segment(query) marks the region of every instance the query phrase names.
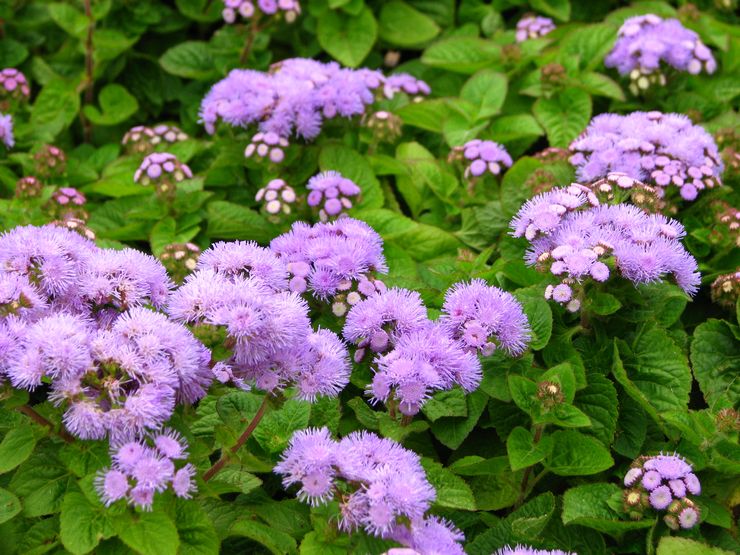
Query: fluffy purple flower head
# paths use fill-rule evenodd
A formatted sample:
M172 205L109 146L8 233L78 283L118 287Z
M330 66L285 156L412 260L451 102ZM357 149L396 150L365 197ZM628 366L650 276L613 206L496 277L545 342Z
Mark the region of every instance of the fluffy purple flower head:
M721 175L724 167L713 137L700 126L692 124L688 117L681 114L653 112L634 112L625 116L614 114L601 114L593 119L584 133L569 146L572 153L570 161L576 168L578 178L584 182L591 182L605 177L612 172L619 172L648 184L655 185L659 195L663 196L669 187L676 187L684 200L690 201L695 199L700 191L721 185Z
M539 236L549 234L559 226L565 215L576 210L589 205L598 206L599 202L595 195L585 186L578 184L573 184L565 188L554 189L536 196L529 200L521 207L511 223L513 237L524 237L531 241Z
M195 468L189 463L177 471L173 461L186 458L187 443L176 431L164 429L160 432L147 437L140 441L127 441L119 443L113 443L111 449L112 467L99 471L94 485L106 507L121 499L125 499L129 504L145 510L151 510L155 493L161 493L171 487L176 496L189 499L195 488L194 480Z
M272 16L279 15L283 16L288 23L292 23L301 12L300 4L298 0L224 0L224 8L222 11L222 16L225 22L229 24L235 23L238 17L245 19L250 19L258 12L266 16Z
M452 286L446 293L440 321L450 334L462 342L469 350L489 354L499 347L512 355L519 355L525 350L531 334L528 321L520 303L510 294L498 288L490 286L482 279L475 279L470 282L460 282Z
M269 246L285 262L290 275L289 288L300 294L310 289L314 297L324 301L333 300L335 315L340 316L346 312L348 304L352 306L366 296L385 289L384 285L374 277L375 273L385 273L387 268L383 254L383 239L367 224L349 217L342 217L332 222L320 223L310 226L302 222L295 223L289 232L276 237Z
M361 190L354 182L335 171L327 171L314 176L308 181L307 188L310 191L307 198L308 205L314 207L321 205L319 213L322 221L339 216L343 212L352 208L353 204L350 198L358 196Z
M553 21L549 18L529 14L523 17L517 22L516 29L516 42L520 43L530 39L539 38L546 35L556 29Z
M81 206L86 203L86 199L83 193L72 187L63 187L52 193L52 198L58 205L64 206L72 204L74 205Z
M30 96L30 88L27 80L24 74L15 68L5 68L0 73L0 97L4 96L17 100L27 100Z
M517 545L513 547L507 546L495 552L493 555L577 555L577 554L556 549L555 550L537 549L527 546Z
M319 330L308 336L305 349L302 354L301 361L295 380L298 391L298 397L313 402L318 395L337 396L349 382L351 367L349 356L346 346L336 334L328 330Z
M678 19L664 20L653 14L628 18L619 30L617 40L612 50L605 59L605 66L616 68L622 76L629 75L632 80L632 89L635 94L646 91L652 83L650 78L661 73L661 62L675 69L693 74L698 74L704 71L710 74L716 70L717 65L710 49L704 45L696 33L684 27ZM656 81L665 85L665 77Z
M291 205L296 203L297 197L294 189L290 186L282 179L271 179L266 186L259 189L255 197L256 201L264 203L264 209L268 214L273 216L282 213L287 214L291 214Z
M197 270L210 270L230 278L239 277L259 281L274 291L282 291L288 288L288 274L284 262L271 250L260 246L253 241L216 242L199 256Z
M6 148L10 149L14 146L15 142L13 131L13 120L11 115L4 114L0 113L0 143L4 144Z
M383 87L384 94L388 99L392 98L398 93L402 92L412 96L426 96L431 94L431 89L427 83L407 73L398 73L387 76L384 80Z
M513 162L511 157L503 146L493 141L474 139L466 143L460 147L456 147L451 151L450 159L463 159L466 165L464 173L466 178L476 178L488 173L494 176L498 176L507 168L511 166Z
M172 200L176 192L176 185L186 179L192 179L193 174L190 168L185 164L179 161L176 156L170 153L162 152L156 152L146 156L139 167L134 174L134 182L144 186L154 185L157 195L164 199Z

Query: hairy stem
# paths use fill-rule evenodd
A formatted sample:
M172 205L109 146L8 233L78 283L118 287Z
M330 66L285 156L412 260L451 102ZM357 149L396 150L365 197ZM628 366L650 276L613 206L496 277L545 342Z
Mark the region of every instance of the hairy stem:
M241 52L239 59L239 64L244 65L247 61L251 52L257 34L260 30L258 25L259 19L259 12L252 17L247 38L244 47Z
M525 469L521 484L519 497L514 507L519 507L524 501L527 495L529 486L529 481L533 466L530 466ZM541 439L544 429L544 425L537 425L534 430L533 445L537 445Z
M74 443L74 437L69 434L61 425L58 431L54 424L39 413L29 405L23 405L16 408L18 411L32 419L36 423L44 427L48 427L51 432L55 434L67 443Z
M260 422L264 415L268 404L268 394L263 399L263 400L255 415L237 441L226 453L223 453L219 460L203 474L203 480L207 481L214 477L228 462L231 456L237 452L246 442Z

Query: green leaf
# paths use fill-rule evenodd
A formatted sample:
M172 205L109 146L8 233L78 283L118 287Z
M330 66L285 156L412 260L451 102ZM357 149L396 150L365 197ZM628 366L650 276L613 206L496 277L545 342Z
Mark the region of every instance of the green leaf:
M622 490L614 484L602 483L593 483L569 489L564 495L563 504L562 520L565 525L579 524L612 535L619 535L628 531L649 528L654 524L654 519L646 519L638 521L629 520L612 509L608 502L612 497L621 496Z
M514 114L512 115L505 115L495 119L491 126L491 132L497 141L505 143L521 139L532 139L543 135L544 131L535 118L529 114Z
M295 552L297 548L295 540L289 535L264 524L252 520L244 519L240 519L233 524L229 531L229 535L234 536L242 536L247 537L255 541L264 546L273 553L277 555L282 555Z
M571 31L562 37L557 60L564 65L577 61L579 67L589 71L593 70L602 64L606 55L613 47L617 30L617 25L606 23L599 23L588 25L583 25Z
M1 42L0 40L0 67L6 68L20 65L28 56L29 52L25 45L7 36L5 36Z
M214 201L207 204L208 227L207 232L210 237L214 238L234 240L235 239L252 240L262 244L266 244L279 233L278 228L273 224L269 223L258 213L241 205L225 201Z
M589 295L585 304L584 308L589 311L601 316L609 315L614 313L620 309L622 305L620 301L615 296L608 293L593 291Z
M222 18L222 13L223 6L218 3L207 0L175 0L175 4L180 12L187 17L196 21L210 23L216 22Z
M87 28L90 23L85 15L80 11L69 4L61 3L50 3L47 6L50 18L60 27L69 34L79 39L83 38L87 32Z
M429 99L418 102L413 102L406 105L397 110L397 115L402 119L404 124L409 125L437 133L442 133L444 122L449 112L447 102L443 99Z
M26 461L18 468L7 487L22 500L24 516L35 517L56 513L60 510L64 496L70 484L74 482L73 477L55 454L55 450L46 448L40 448Z
M468 482L475 496L477 509L481 511L492 511L502 509L514 505L519 497L523 471L512 472L506 456L489 459L490 471L486 474L471 477Z
M368 7L364 7L357 15L350 15L337 11L325 12L319 20L317 31L317 38L322 48L345 66L356 67L360 65L372 49L377 37L377 23L372 12Z
M50 81L45 85L36 99L31 112L31 121L34 137L42 141L53 141L56 135L72 123L76 118L80 108L80 96L75 82L59 79L55 79Z
M538 98L533 107L533 112L538 121L545 129L551 146L564 148L585 129L591 117L592 110L591 97L585 91L578 89L566 89L551 98Z
M247 494L256 489L262 484L262 480L241 467L231 465L218 472L218 474L209 482L220 494L232 492L237 492Z
M476 510L475 500L472 492L466 481L456 475L450 470L444 467L439 463L433 460L426 458L422 458L422 465L427 473L427 478L436 491L435 506L472 511Z
M36 444L36 440L31 425L23 424L9 431L0 443L0 475L15 468L26 460L32 453Z
M159 511L151 512L125 513L115 521L117 528L118 537L129 547L142 555L177 555L180 543L175 524L166 513Z
M532 415L537 413L540 404L536 398L537 392L537 384L533 381L518 375L510 374L508 377L508 383L511 396L517 406L525 412Z
M11 519L19 513L22 509L20 501L15 495L6 489L0 488L0 524L1 524Z
M138 40L139 36L129 37L120 31L113 29L96 29L93 35L93 45L94 63L97 65L113 60L118 57L134 45Z
M461 90L460 97L476 106L478 120L488 118L499 113L504 103L507 94L508 82L506 75L489 70L482 70L471 77L465 84Z
M626 99L624 93L618 83L613 80L609 77L600 73L592 72L580 74L574 84L582 88L589 93L596 96L601 96L621 101Z
M213 56L208 43L200 41L186 41L173 46L164 53L158 61L164 70L173 75L189 79L194 79L204 81L211 81L221 76L215 66Z
M647 420L645 417L645 412L637 401L622 391L619 395L619 418L613 446L614 451L628 458L633 459L637 457L641 452L642 445L645 441L647 432Z
M570 1L568 0L530 0L530 4L533 9L562 21L569 21L571 10Z
M538 463L545 459L550 454L553 446L551 435L544 435L537 444L533 442L533 434L528 430L522 427L516 427L509 435L506 441L507 451L511 468L514 471L526 468Z
M548 343L552 334L553 322L552 310L549 303L539 294L536 296L522 293L517 291L515 295L522 305L532 331L532 337L529 346L532 350L542 350Z
M587 431L595 436L605 444L609 445L613 442L619 414L616 389L611 381L600 374L593 373L588 376L588 386L576 393L574 404L590 418L591 428Z
M512 532L516 538L531 542L538 540L542 532L549 522L555 511L555 497L552 493L548 492L536 497L511 513L506 519L511 526Z
M97 125L115 125L124 122L138 110L138 102L135 97L128 92L125 87L118 84L108 84L100 92L98 99L100 106L100 110L94 106L88 105L83 108L83 112L88 119L93 123Z
M383 4L379 18L379 37L394 45L407 48L415 47L431 40L439 34L440 28L431 18L404 2L394 0Z
M740 397L740 380L738 380L737 370L740 366L740 343L737 338L737 327L732 325L727 322L714 319L710 319L695 328L691 345L691 361L695 377L707 402L710 406L731 407Z
M343 145L329 144L322 148L319 157L319 165L322 171L335 170L354 182L361 188L360 199L356 204L356 208L379 208L384 205L383 193L368 160L356 151Z
M294 432L308 426L310 414L310 403L297 400L288 400L280 409L267 413L255 430L253 436L262 447L270 453L283 452Z
M218 555L220 550L220 541L213 524L208 516L199 505L191 501L178 499L176 506L176 512L175 521L180 542L180 547L177 555ZM218 474L220 479L225 470Z
M573 430L561 430L552 434L553 448L551 453L545 462L546 467L555 474L563 476L575 476L596 474L613 466L614 462L609 452L600 441L594 438Z
M438 392L427 401L422 407L422 411L427 418L432 422L444 417L466 417L467 413L466 394L459 388Z
M685 538L667 536L663 536L658 545L656 555L674 555L678 554L683 555L732 555L732 552L716 547L711 546L691 539Z
M60 536L63 544L66 549L76 555L81 555L92 551L98 544L103 536L104 523L99 517L96 509L81 492L71 491L65 495L62 505L60 520Z
M688 403L692 377L685 355L675 344L665 331L659 328L642 328L634 337L630 345L620 340L615 340L615 348L612 371L615 377L629 395L639 403L657 423L661 423L659 413L663 411L684 410Z
M451 449L457 449L474 428L486 405L488 397L484 392L478 390L467 396L467 412L468 416L463 418L441 418L434 422L431 427L432 432L437 439L446 446Z
M499 60L501 56L500 47L492 42L474 37L461 36L444 39L433 44L424 51L421 59L423 63L429 66L465 74L471 74L486 67Z

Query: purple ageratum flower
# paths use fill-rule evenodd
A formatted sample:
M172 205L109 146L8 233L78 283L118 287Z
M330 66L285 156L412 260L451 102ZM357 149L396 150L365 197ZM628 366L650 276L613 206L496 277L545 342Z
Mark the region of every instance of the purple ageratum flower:
M152 151L156 146L164 143L171 144L187 140L188 136L185 132L175 126L165 124L161 124L154 127L142 126L135 126L125 133L122 139L122 144L135 153L147 153Z
M154 185L156 191L159 196L165 199L170 199L174 198L176 184L181 182L186 179L192 179L193 175L191 169L185 164L180 162L175 155L164 152L156 152L146 156L139 167L134 174L134 182L144 186Z
M464 534L452 523L438 516L429 516L411 522L410 526L399 526L390 533L390 537L409 548L411 553L427 554L436 553L448 555L466 555L460 543L465 540ZM394 550L389 550L390 555Z
M314 207L322 205L319 213L322 221L326 221L330 218L336 217L345 210L349 210L353 205L349 197L355 197L359 195L361 190L354 182L335 171L327 171L314 176L308 181L307 188L309 192L307 200L308 205Z
M373 402L386 402L393 396L399 403L399 409L403 414L411 416L416 415L434 391L451 389L457 384L469 393L477 388L482 378L482 371L478 357L468 351L462 343L452 338L444 327L437 323L430 323L415 331L402 335L398 340L393 350L374 359L375 373L367 391Z
M493 555L578 555L572 552L566 552L558 549L550 550L537 549L527 546L517 545L513 547L506 546L495 552Z
M349 382L351 367L349 356L346 346L336 334L328 330L320 329L309 336L303 355L300 369L295 379L298 391L298 397L313 402L318 395L337 396Z
M514 237L524 237L531 241L541 235L547 235L558 227L566 214L588 205L598 206L599 202L595 195L586 187L579 184L573 184L566 188L555 189L536 196L525 203L511 222Z
M284 263L274 252L267 248L261 247L256 242L233 241L215 243L201 254L198 261L197 270L208 269L230 278L234 277L251 278L260 281L275 291L288 290L288 274Z
M291 276L289 286L291 290L300 293L310 290L316 298L325 301L334 300L333 311L339 317L347 311L347 304L353 305L360 301L363 297L385 289L384 285L374 277L374 273L385 273L387 268L383 254L383 239L367 224L349 217L344 217L328 223L318 223L313 226L300 222L295 223L289 232L276 237L269 246L285 262Z
M400 337L427 325L428 321L427 312L420 295L415 291L398 288L392 288L383 292L372 294L352 307L347 315L343 331L343 335L346 340L358 345L358 353L355 358L362 358L367 347L374 352L383 352L394 347Z
M510 167L513 163L511 157L503 146L493 141L474 139L466 143L461 147L455 147L452 154L456 156L462 155L467 164L464 174L466 178L474 177L479 177L487 172L495 176L499 175L506 168Z
M14 273L0 272L0 323L7 317L16 316L23 321L31 321L43 315L48 308L45 298L29 280L26 276Z
M12 116L0 113L0 141L9 149L13 147L15 143L13 131L13 121Z
M54 192L52 195L52 199L58 204L62 206L66 206L72 204L80 207L86 203L86 199L83 193L72 187L62 187Z
M309 140L318 136L325 120L337 117L349 118L362 115L366 107L376 100L376 91L384 90L385 94L395 94L398 90L424 92L429 89L424 83L407 76L384 77L381 72L365 69L354 70L343 68L334 62L324 63L308 59L297 58L281 61L265 73L252 70L234 70L223 80L215 84L201 103L200 118L208 133L214 133L216 124L220 119L232 126L246 128L255 125L262 135L247 148L246 155L273 156L272 147L279 149L274 155L282 159L280 152L293 134ZM268 132L274 145L267 143ZM280 146L281 139L286 143Z
M412 96L427 96L431 93L431 89L427 83L407 73L399 73L387 76L384 80L383 89L385 97L391 99L398 93L402 92Z
M264 202L264 208L267 213L271 215L275 215L280 213L291 214L291 205L295 203L297 199L295 190L282 179L274 179L268 182L266 186L259 189L254 199L259 202Z
M652 14L628 18L619 30L617 40L612 50L605 59L605 66L616 68L621 75L630 75L635 93L646 90L651 84L650 76L661 73L661 62L681 71L696 74L705 71L711 74L716 70L717 64L709 48L703 44L695 32L685 28L677 19L664 20ZM665 85L665 77L658 82Z
M587 183L605 177L612 172L619 172L649 184L654 184L659 195L663 196L669 187L677 187L683 200L694 200L700 191L721 185L720 177L724 167L714 139L700 126L692 124L688 117L680 114L663 114L659 112L634 112L625 116L614 114L602 114L593 119L584 133L569 146L572 153L570 161L576 168L578 178Z
M486 282L480 279L475 279L470 282L460 282L452 286L446 293L440 321L450 334L462 342L468 349L490 355L498 345L511 355L521 354L526 348L531 334L528 322L521 305L512 295L498 288L489 286Z
M222 12L222 16L225 22L229 24L234 23L239 15L244 19L251 19L259 9L262 15L271 16L278 14L284 16L287 23L292 23L301 12L300 4L298 0L256 0L224 0L224 8Z
M269 131L264 133L260 132L253 136L250 143L245 149L244 153L245 157L249 158L256 154L256 156L262 159L266 158L276 164L282 162L285 156L284 150L289 146L288 140L274 132Z
M520 43L530 39L534 39L539 38L548 34L556 28L552 19L540 16L530 14L523 17L517 22L516 29L516 42Z
M129 504L145 510L151 510L155 493L160 493L171 487L176 496L189 499L195 488L194 480L195 469L190 463L177 470L173 461L185 458L187 444L177 432L165 429L159 433L139 441L129 441L113 444L111 449L112 467L99 471L95 481L95 487L106 506L125 498Z
M9 97L18 100L27 100L30 96L30 88L27 79L23 73L14 68L5 68L0 73L0 95Z

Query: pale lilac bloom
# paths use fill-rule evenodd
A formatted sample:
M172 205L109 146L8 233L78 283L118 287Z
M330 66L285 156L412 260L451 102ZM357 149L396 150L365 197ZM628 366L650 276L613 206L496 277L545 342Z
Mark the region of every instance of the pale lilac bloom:
M555 550L539 549L522 545L517 545L513 547L506 546L493 553L493 555L577 555L577 554L556 549Z
M326 171L313 176L308 182L307 187L309 191L307 202L309 206L315 207L321 205L319 213L322 221L337 217L342 213L352 208L353 204L350 197L357 197L362 190L351 180L342 176L338 171Z
M4 144L8 149L13 148L15 141L13 131L13 120L11 115L3 114L0 111L0 142Z
M455 147L452 154L459 157L460 153L466 164L465 177L479 177L486 173L496 176L500 174L513 163L512 159L505 147L493 141L474 139L466 143L460 147Z
M297 196L294 189L290 186L282 179L271 179L266 186L259 189L255 197L256 201L264 203L264 207L266 212L271 215L275 215L280 213L289 214L292 212L291 205L295 204L297 200Z
M530 39L539 38L548 34L556 28L552 19L540 16L529 14L520 19L517 23L516 28L516 42L520 43Z
M292 23L301 12L300 2L297 0L223 0L224 8L222 11L222 16L225 22L229 24L235 23L238 17L245 19L249 19L255 16L255 14L266 16L282 15L288 23Z
M0 73L0 93L18 100L27 100L30 95L30 88L27 80L24 74L15 68L4 68Z
M197 270L210 269L229 278L239 276L260 281L273 290L280 291L288 289L288 273L284 263L272 250L262 247L252 241L215 242L211 247L203 252L198 259Z

